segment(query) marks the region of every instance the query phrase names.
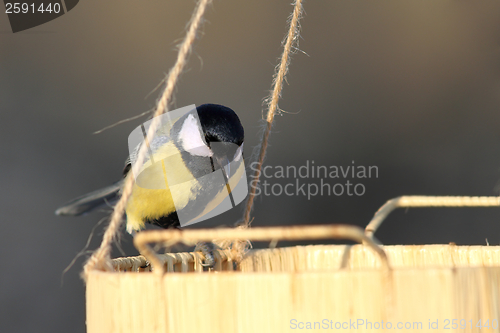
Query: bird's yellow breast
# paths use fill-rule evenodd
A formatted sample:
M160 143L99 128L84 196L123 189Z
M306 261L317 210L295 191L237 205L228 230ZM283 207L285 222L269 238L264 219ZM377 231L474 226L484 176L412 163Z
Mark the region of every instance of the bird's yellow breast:
M139 230L145 227L145 221L151 221L166 217L175 211L183 209L191 200L195 200L197 193L200 193L201 185L186 166L178 150L173 143L168 143L163 146L141 167L133 187L133 191L126 208L127 220L127 231ZM208 213L227 199L228 193L234 189L242 177L245 169L244 163L241 163L229 180L229 187L223 186L215 195L195 219Z
M153 220L165 217L172 213L178 209L182 209L193 198L195 191L201 186L192 175L192 174L187 168L178 150L172 142L166 144L153 154L153 158L148 160L140 169L139 174L139 180L134 183L133 191L126 208L127 220L127 231L138 230L144 228L146 220ZM169 182L177 185L170 187ZM131 172L129 176L133 176Z

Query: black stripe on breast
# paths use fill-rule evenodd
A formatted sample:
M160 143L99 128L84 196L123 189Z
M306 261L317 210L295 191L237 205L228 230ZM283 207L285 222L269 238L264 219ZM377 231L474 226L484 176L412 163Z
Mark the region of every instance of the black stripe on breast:
M156 225L162 228L168 229L175 228L179 228L180 226L179 219L176 211L174 211L167 216L161 217L157 219L146 219L145 222L155 225Z

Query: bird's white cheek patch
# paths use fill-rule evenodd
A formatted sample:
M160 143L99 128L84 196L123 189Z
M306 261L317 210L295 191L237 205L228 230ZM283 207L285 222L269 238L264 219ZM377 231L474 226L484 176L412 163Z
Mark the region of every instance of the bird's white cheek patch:
M183 124L179 134L179 138L183 149L193 155L208 157L212 156L213 153L203 140L199 123L191 113L186 119Z

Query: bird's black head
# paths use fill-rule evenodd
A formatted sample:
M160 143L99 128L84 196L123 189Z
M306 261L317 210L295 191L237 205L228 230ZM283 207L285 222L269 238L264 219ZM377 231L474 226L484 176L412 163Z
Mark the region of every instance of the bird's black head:
M188 113L175 122L170 133L175 145L179 148L184 162L193 175L197 178L229 164L232 160L242 161L243 152L244 130L238 117L234 111L227 107L215 104L204 104L196 108L199 124L192 112Z
M212 168L217 169L228 164L236 157L238 149L242 144L244 140L244 130L238 117L232 109L221 105L213 104L204 104L196 108L205 138L206 143L213 153L213 163Z
M216 142L233 143L239 146L244 142L244 130L238 117L232 109L221 105L213 104L204 104L197 107L198 116L205 136L205 139L209 146L211 142Z

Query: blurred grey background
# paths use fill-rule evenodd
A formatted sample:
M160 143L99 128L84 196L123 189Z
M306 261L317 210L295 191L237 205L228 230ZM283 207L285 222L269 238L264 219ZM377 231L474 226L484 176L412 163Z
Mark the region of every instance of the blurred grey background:
M499 195L496 187L500 177L500 2L496 1L306 1L300 44L301 51L294 55L280 105L286 112L276 118L265 165L300 167L310 160L316 165L337 166L361 165L378 167L379 178L350 180L366 187L364 196L270 196L259 196L256 201L253 226L336 223L366 225L377 209L388 199L402 195ZM0 13L0 73L1 221L0 246L3 259L0 277L0 332L85 332L84 282L78 277L87 254L81 257L63 277L62 272L85 246L92 229L108 213L97 213L78 218L54 217L54 210L68 200L118 180L127 154L127 135L146 118L135 120L93 136L93 131L153 108L159 91L152 92L174 62L177 46L196 2L177 0L86 0L58 19L22 33L12 34L5 13ZM245 155L249 165L252 149L258 144L262 126L263 100L268 94L274 69L280 55L287 17L292 9L288 1L216 1L206 14L207 20L177 90L175 107L212 102L226 105L237 111L246 130ZM376 235L385 244L423 244L430 243L487 244L498 245L500 241L500 208L437 208L394 211ZM230 225L241 217L242 206L218 217L216 223ZM123 234L121 245L127 255L136 255L130 236ZM102 225L97 227L88 249L96 249L104 232ZM285 184L296 180L269 178L267 182ZM319 179L301 179L307 183L319 183ZM332 184L347 180L325 179Z

